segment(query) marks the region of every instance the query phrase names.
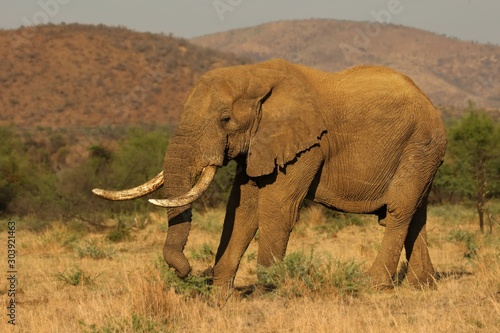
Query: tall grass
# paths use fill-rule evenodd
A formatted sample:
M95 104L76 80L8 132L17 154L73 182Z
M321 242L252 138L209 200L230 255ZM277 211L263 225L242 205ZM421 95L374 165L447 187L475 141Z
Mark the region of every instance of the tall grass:
M236 291L222 309L211 306L209 278L202 274L213 261L213 253L221 233L203 230L203 220L221 227L223 214L220 210L198 214L185 252L193 267L193 274L186 280L180 280L164 262L160 254L164 238L161 216L150 215L138 218L149 221L144 227L130 229L131 239L116 243L106 239L106 232L77 233L64 224L57 224L43 232L20 230L16 233L18 249L17 324L14 331L23 332L287 332L496 332L500 326L500 240L498 234L484 235L477 233L476 223L467 219L447 222L447 214L442 210L436 217L431 209L428 227L430 242L429 250L437 272L437 291L420 291L403 284L390 293L371 290L364 283L364 272L375 258L383 230L374 219L367 219L363 226L351 225L337 231L335 238L317 229L317 224L305 221L306 211L298 225L302 232L292 232L286 259L263 273L256 265L257 242L252 242L241 263L236 279ZM251 297L245 294L257 281L257 273L274 288L269 292ZM464 257L468 238L473 239L476 251L474 256ZM0 332L13 331L4 318L0 323ZM101 258L100 251L110 251L112 258ZM7 306L7 297L1 297L0 306ZM0 294L7 295L6 286L1 284ZM7 237L3 231L0 237Z

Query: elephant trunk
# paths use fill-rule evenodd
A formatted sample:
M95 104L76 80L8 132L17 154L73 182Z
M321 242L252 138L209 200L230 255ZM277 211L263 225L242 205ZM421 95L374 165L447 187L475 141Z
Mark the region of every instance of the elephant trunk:
M191 269L189 262L183 252L185 246L188 238L191 227L191 207L185 207L181 209L177 208L168 208L169 224L166 240L163 249L163 256L168 265L169 265L175 269L177 274L180 278L184 278L190 273Z
M194 165L192 153L192 146L187 138L176 135L172 139L168 146L164 164L164 173L165 181L164 186L165 198L177 197L189 191L192 187L197 171ZM183 252L185 246L190 232L192 215L191 212L191 204L179 207L168 208L168 220L169 225L166 240L163 249L163 255L166 262L175 269L179 277L183 278L189 274L191 267Z
M193 147L196 147L188 135L175 135L168 146L163 169L158 175L143 184L131 189L118 191L112 191L100 189L93 189L93 193L102 198L110 200L128 200L140 197L151 193L163 186L165 198L161 200L155 199L150 200L153 204L168 208L167 212L169 225L166 239L163 250L164 258L168 264L176 270L179 277L183 278L190 273L191 267L183 252L190 232L192 215L191 210L191 203L199 197L208 187L213 179L218 166L222 166L223 156L215 154L209 155L204 151L205 161L197 161L198 154L193 154ZM197 184L193 187L194 180L200 171L202 171Z

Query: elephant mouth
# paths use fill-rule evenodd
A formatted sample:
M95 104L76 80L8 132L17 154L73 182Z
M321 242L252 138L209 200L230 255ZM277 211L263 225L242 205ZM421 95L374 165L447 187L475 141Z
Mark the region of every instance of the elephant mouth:
M201 173L199 179L192 189L186 193L178 197L166 199L149 199L149 202L157 206L169 208L179 207L188 205L196 200L207 190L213 179L217 170L217 166L210 165L204 168Z

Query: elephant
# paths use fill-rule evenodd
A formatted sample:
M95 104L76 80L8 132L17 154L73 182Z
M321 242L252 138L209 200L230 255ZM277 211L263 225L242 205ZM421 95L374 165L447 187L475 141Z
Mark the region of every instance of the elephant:
M183 106L177 128L168 145L162 171L149 181L135 188L121 191L94 189L93 194L111 200L127 200L142 197L163 187L164 193L161 199L149 199L151 203L166 208L169 225L163 251L164 258L181 278L190 274L191 267L183 252L190 231L191 219L191 204L208 188L217 170L232 160L236 161L238 168L227 204L222 233L213 268L213 286L232 291L241 258L255 235L259 231L257 261L258 267L269 267L284 258L289 237L305 198L340 212L377 215L380 225L385 228L379 251L367 275L375 288L393 288L399 260L404 247L408 264L407 280L412 286L435 286L433 267L426 242L426 207L431 184L446 151L446 132L440 114L430 100L412 80L404 74L383 66L360 65L337 72L326 72L280 59L273 59L264 62L212 69L203 74L193 86Z

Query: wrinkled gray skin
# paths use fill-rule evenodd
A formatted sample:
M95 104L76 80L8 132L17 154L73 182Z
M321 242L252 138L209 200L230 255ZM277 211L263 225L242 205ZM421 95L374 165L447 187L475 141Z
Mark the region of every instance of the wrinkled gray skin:
M290 233L297 218L300 204L306 198L343 212L376 214L385 230L380 250L369 272L375 286L383 288L392 286L391 278L395 275L403 245L409 263L407 279L415 285L432 285L434 272L426 244L426 201L431 183L445 153L446 135L440 116L429 100L410 78L388 68L372 66L360 66L336 73L328 73L280 60L272 60L263 63L217 69L207 72L194 86L184 106L178 128L168 147L164 165L164 195L169 198L184 194L192 187L195 178L206 165L221 167L231 159L237 160L239 167L227 207L223 231L214 266L214 285L230 291L241 258L255 234L259 229L258 265L269 266L284 257ZM190 229L191 207L168 208L169 228L164 248L164 258L184 278L191 268L183 253Z

